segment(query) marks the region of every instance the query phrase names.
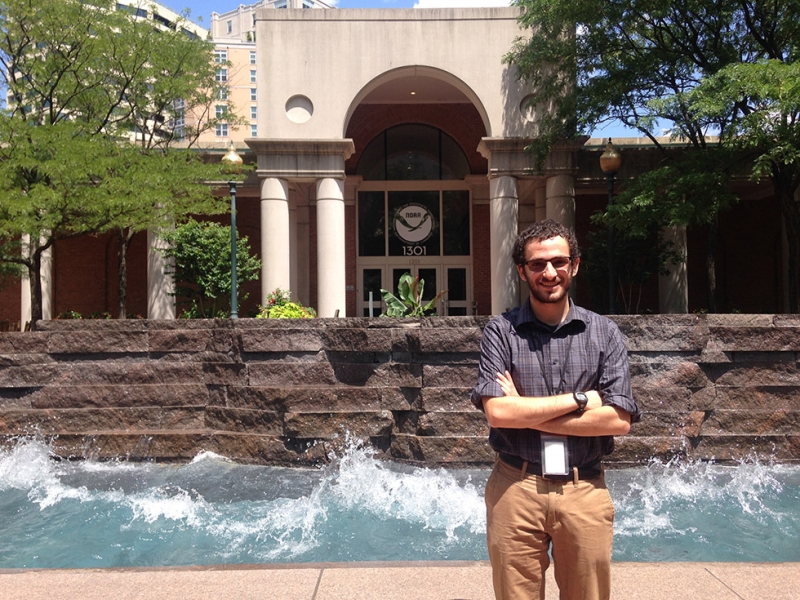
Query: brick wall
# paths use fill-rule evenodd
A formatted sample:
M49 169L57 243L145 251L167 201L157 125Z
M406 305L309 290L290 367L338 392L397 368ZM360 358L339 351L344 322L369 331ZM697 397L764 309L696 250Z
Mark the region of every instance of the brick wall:
M488 317L413 319L367 319L159 321L42 321L37 332L0 332L0 438L10 443L20 434L54 438L53 449L60 456L185 461L206 449L243 461L274 464L304 464L324 460L328 448L343 442L346 432L367 440L386 458L430 464L490 464L485 417L468 402L475 376L481 330ZM726 461L750 455L792 462L800 459L800 369L800 317L759 315L616 316L627 337L635 395L645 414L627 437L619 438L611 463L635 463L678 455Z

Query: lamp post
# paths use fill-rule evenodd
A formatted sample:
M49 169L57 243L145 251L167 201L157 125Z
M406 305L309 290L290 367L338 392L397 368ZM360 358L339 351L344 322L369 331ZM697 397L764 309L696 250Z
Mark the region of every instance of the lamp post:
M621 165L621 155L614 147L610 137L604 151L600 158L600 165L601 169L606 176L608 191L608 210L610 210L613 204L614 186L615 177ZM608 285L609 303L608 310L609 314L616 314L616 279L614 263L614 230L613 225L609 224L608 229Z
M234 319L238 318L238 297L237 274L237 251L236 214L236 192L237 182L232 176L228 183L230 189L231 205L231 303L230 318ZM233 176L240 173L243 161L236 151L232 141L229 150L222 158L223 167L226 173Z

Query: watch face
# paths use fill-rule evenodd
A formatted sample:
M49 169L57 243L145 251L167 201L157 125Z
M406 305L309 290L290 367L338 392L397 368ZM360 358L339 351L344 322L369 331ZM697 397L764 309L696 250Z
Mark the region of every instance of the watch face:
M584 409L588 402L588 397L585 393L581 392L575 392L574 395L575 400L578 405L580 409Z

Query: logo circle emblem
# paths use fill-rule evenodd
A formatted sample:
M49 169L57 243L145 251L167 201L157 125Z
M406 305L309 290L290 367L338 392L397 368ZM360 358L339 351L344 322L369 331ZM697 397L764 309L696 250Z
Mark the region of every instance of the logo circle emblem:
M431 235L433 231L434 219L433 215L428 208L422 205L410 203L401 207L395 212L393 223L394 230L398 238L409 244L420 244L427 240Z

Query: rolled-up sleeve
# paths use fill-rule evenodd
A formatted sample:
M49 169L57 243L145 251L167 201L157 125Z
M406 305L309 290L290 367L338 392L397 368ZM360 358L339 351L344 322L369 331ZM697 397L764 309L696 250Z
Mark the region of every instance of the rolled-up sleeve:
M483 410L482 397L497 397L505 395L496 380L497 373L503 373L507 370L511 370L510 352L506 332L502 331L502 322L497 318L488 323L484 329L480 347L481 347L477 382L471 394L471 401L478 408Z
M606 354L599 380L599 391L603 399L603 404L615 406L629 413L631 417L631 423L639 421L641 417L640 410L633 397L628 358L628 354L623 335L615 323L609 321L608 338L606 346Z

